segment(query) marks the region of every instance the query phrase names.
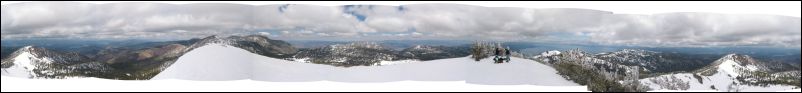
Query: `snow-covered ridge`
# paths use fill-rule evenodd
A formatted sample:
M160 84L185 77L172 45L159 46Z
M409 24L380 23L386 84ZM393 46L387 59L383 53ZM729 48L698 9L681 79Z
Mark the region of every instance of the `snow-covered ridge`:
M237 48L226 44L212 43L208 43L204 46L199 47L188 52L180 57L172 64L157 75L151 79L169 78L173 78L193 80L223 80L246 79L251 76L250 75L252 57L255 55L243 49Z
M454 58L468 56L468 48L441 46L430 46L418 45L398 50L386 47L376 42L352 42L354 43L342 44L335 44L326 46L301 50L291 58L305 63L313 63L347 67L358 66L370 66L387 65L399 63L410 63L404 61L416 60L420 60L424 61L431 60L449 58Z
M760 65L753 59L746 55L730 54L725 56L713 63L711 65L700 70L696 73L682 73L670 74L647 78L639 80L644 84L648 85L655 90L702 90L725 91L780 91L785 90L798 89L799 87L787 85L773 84L765 86L760 86L750 85L740 81L737 77L744 77L744 74L753 71L760 71L764 68L759 67ZM750 75L746 75L747 78Z
M328 48L333 49L344 49L361 48L378 49L383 49L384 47L378 43L376 42L353 42L355 43L343 44L339 44L329 45Z
M47 66L41 64L49 64L54 63L53 59L38 53L35 51L46 51L44 50L38 50L39 48L35 48L32 46L26 46L19 49L10 55L14 56L16 57L10 57L10 60L3 60L3 64L11 64L10 68L3 68L1 73L5 76L20 77L30 78L39 77L38 73L45 74L52 74L55 72L50 71L46 71L36 72L35 70L42 68L47 68Z
M608 52L596 54L597 56L604 57L620 57L620 59L627 60L635 60L646 57L654 55L661 52L658 52L652 51L637 49L621 49L623 50L612 52ZM649 62L641 62L644 63L651 63Z
M185 51L187 51L200 47L208 45L220 44L227 45L232 45L233 43L232 41L228 39L220 38L219 36L215 35L207 37L206 37L195 43L191 45L190 46L190 47L185 49Z
M761 64L757 61L747 55L733 54L729 54L721 58L712 63L707 67L700 69L698 73L702 75L709 75L719 73L724 73L728 75L737 76L742 75L740 74L749 71L766 71L767 69Z
M409 50L420 51L424 51L428 53L439 53L443 52L443 51L433 48L435 47L429 46L419 45L415 45L414 47L407 49Z
M758 68L759 64L759 63L749 56L747 55L745 55L730 54L719 60L726 60L718 66L721 70L723 68L728 70L739 69L745 70L748 71L754 71L761 70ZM736 74L737 76L737 73L733 73ZM728 68L732 67L731 68L731 69Z
M291 56L297 52L297 49L288 43L280 40L272 40L265 36L259 35L235 36L221 37L214 35L210 36L200 39L192 39L196 41L187 48L186 47L185 51L189 51L196 48L211 44L217 44L228 45L241 48L246 50L250 52L271 57L286 58Z
M87 77L80 75L88 74L92 74L108 70L96 62L89 62L87 57L72 53L64 53L56 51L52 51L41 47L29 46L25 46L10 54L8 58L2 60L3 67L1 72L3 76L7 76L25 78L50 79L55 79L79 77Z
M476 84L487 84L516 85L520 84L550 86L580 86L557 75L557 71L550 67L531 60L524 59L513 57L511 63L497 64L492 63L492 59L483 59L478 62L468 57L455 58L426 61L403 61L411 63L382 66L366 66L345 68L319 64L304 63L272 58L254 54L235 47L223 45L207 45L189 52L180 58L177 62L152 79L177 79L200 80L228 80L251 79L262 81L277 81L281 82L292 81L314 81L327 80L345 82L384 82L410 80L435 81L463 81Z
M717 66L718 68L717 72L718 71L725 74L733 76L740 76L740 73L745 73L742 71L753 71L757 70L757 67L753 65L749 65L743 66L738 64L736 61L732 60L724 60L722 63Z
M750 91L754 92L759 91L778 91L795 89L799 89L799 87L786 85L779 85L757 86L747 85L737 81L735 77L732 77L726 73L721 73L715 74L711 76L701 76L696 74L690 73L679 73L675 74L662 75L655 77L640 79L640 82L644 84L649 86L652 90L663 90L686 91L737 91L746 92Z
M32 46L26 46L16 51L12 54L17 56L12 59L7 61L12 61L13 65L11 67L7 68L3 68L2 74L5 76L20 77L35 77L38 75L33 72L34 69L37 69L35 62L53 63L48 58L39 59L37 56L30 53L33 49Z

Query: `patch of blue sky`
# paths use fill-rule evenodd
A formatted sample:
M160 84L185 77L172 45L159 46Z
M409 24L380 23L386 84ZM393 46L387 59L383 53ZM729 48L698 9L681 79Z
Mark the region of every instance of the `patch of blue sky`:
M406 8L404 6L400 5L398 6L397 7L397 11L404 13L402 12L406 11Z
M284 11L292 4L286 4L279 6L278 10L279 10L280 13L284 13Z
M355 9L358 8L366 6L368 7L368 9L372 10L373 6L374 5L344 5L343 8L343 12L347 14L355 16L360 22L364 22L364 21L367 17L367 16L356 11Z

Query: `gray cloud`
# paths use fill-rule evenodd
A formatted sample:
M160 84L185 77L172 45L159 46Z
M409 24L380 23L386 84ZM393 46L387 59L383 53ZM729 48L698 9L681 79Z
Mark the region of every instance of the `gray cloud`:
M586 9L556 8L542 9L502 7L487 7L453 4L418 4L398 6L370 5L342 6L292 5L263 5L257 6L233 4L210 3L188 4L134 3L91 4L68 2L32 2L4 5L2 9L2 39L31 38L74 38L119 39L145 38L152 39L184 39L201 37L211 35L228 35L261 34L281 39L356 40L417 39L497 40L508 41L537 41L592 42L604 44L623 45L672 46L712 46L755 45L800 47L800 18L770 15L725 14L703 13L673 13L646 15L616 14L612 12Z
M3 15L3 23L3 38L45 38L64 37L75 36L73 38L117 38L121 39L130 38L156 38L195 37L203 35L224 34L246 31L251 23L252 7L248 5L222 4L189 4L181 5L154 3L131 3L91 4L68 2L35 2L31 3L23 3L4 6Z
M667 14L657 14L650 16L643 16L621 15L605 17L605 21L603 21L603 25L599 25L600 30L590 35L597 41L611 44L626 43L642 44L649 43L653 45L671 45L675 46L690 45L700 45L704 46L711 45L724 45L728 46L743 45L765 45L788 46L798 46L801 44L793 42L800 42L800 23L800 19L791 17L766 15L733 15L702 13L671 13Z

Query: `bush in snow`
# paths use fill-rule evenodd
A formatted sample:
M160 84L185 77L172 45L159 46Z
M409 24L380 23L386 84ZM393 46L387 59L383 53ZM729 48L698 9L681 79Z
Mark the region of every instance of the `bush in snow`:
M681 80L675 76L666 76L664 77L657 77L653 79L650 79L651 82L655 84L664 89L675 90L686 90L690 88L689 82Z

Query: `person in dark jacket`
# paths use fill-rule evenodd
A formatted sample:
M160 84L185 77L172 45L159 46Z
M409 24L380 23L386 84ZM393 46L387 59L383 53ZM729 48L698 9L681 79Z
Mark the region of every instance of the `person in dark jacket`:
M509 48L507 48L505 49L505 53L506 59L504 60L508 63L511 59L510 58L510 53Z
M492 60L497 61L499 58L500 51L499 48L495 48L494 52L495 50L494 59Z
M497 57L500 53L500 52L499 48L495 48L495 54Z

